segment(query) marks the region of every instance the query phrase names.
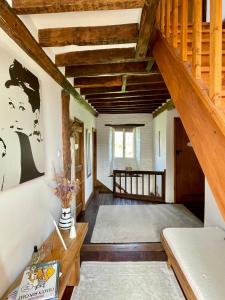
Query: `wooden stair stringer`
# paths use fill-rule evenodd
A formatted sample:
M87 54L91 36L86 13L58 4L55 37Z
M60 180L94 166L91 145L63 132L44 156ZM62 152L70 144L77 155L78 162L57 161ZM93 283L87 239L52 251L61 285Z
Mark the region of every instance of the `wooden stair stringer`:
M180 115L183 124L193 146L194 150L215 197L220 211L225 220L225 160L224 156L225 150L225 115L213 104L208 95L206 85L202 84L193 77L189 69L166 40L158 31L153 48L153 54L175 105Z

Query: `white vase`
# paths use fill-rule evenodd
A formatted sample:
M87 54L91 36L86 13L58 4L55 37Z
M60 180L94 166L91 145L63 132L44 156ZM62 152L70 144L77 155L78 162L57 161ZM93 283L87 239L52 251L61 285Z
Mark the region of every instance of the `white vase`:
M70 230L72 223L71 209L70 207L68 208L63 208L62 206L61 218L60 216L59 224L59 228L65 230Z

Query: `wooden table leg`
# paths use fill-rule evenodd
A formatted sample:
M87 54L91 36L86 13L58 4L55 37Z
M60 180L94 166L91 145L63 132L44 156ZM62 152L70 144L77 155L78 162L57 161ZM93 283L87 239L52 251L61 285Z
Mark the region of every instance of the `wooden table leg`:
M69 280L67 285L70 286L77 286L79 284L80 276L80 253L75 259L74 266L70 269L72 269L71 272Z

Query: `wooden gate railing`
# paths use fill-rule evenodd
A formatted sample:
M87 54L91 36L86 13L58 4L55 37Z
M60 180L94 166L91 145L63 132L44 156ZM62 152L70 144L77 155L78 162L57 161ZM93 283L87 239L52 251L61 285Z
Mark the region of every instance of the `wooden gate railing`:
M204 23L202 20L203 0L196 0L192 1L184 0L161 0L158 7L157 20L157 26L163 35L179 53L183 61L190 59L192 72L196 79L202 79L207 82L210 97L214 104L220 107L224 108L223 101L221 101L222 93L222 36L223 32L222 27L222 0L210 0L210 23Z
M166 171L161 172L159 171L133 171L117 170L113 170L113 192L115 197L119 197L133 199L150 201L165 202L165 179Z

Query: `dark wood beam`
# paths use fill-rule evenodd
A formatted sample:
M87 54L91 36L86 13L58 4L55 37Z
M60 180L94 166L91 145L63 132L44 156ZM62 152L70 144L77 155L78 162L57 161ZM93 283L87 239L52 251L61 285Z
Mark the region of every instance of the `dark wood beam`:
M146 62L130 62L128 63L122 63L102 64L88 65L70 66L66 66L65 69L65 73L66 77L77 77L88 76L109 75L124 75L137 73L141 73L146 74L146 66L147 66Z
M116 103L128 103L126 102L132 103L130 102L134 103L145 102L149 103L157 101L160 102L164 102L169 98L165 97L162 98L158 97L130 97L126 98L116 98L98 99L90 99L87 101L91 104L95 104L110 103L118 104Z
M158 106L164 102L160 101L152 101L150 102L144 101L132 102L128 101L126 102L111 102L91 103L92 106L97 107L108 107L108 106L116 108L122 106L132 106L136 107L143 106Z
M122 86L122 77L120 76L99 76L97 77L82 77L74 78L74 86L78 88L87 88L91 87L95 88L100 87L109 87Z
M71 94L75 99L89 111L96 116L96 112L92 108L80 95L74 88L71 84L59 70L38 44L20 19L15 14L12 9L6 1L2 0L0 3L0 26L15 42L22 49L46 72L65 90Z
M169 93L167 90L163 91L159 91L158 90L154 91L145 91L129 92L121 93L123 92L114 93L110 93L94 94L86 95L85 97L87 100L92 99L103 99L112 98L116 99L117 98L121 98L125 99L128 97L136 97L151 96L158 97L163 95L167 96L168 100L170 97Z
M80 77L74 78L74 86L79 88L100 87L121 86L122 86L122 76L93 76L91 77ZM147 75L141 75L127 76L126 83L126 85L140 84L157 82L162 81L163 81L161 74L151 74Z
M33 14L54 13L67 12L80 11L84 11L107 10L116 10L138 8L142 8L144 4L144 0L122 0L118 1L112 0L96 0L92 1L88 0L56 0L52 1L46 0L13 0L12 3L14 10L17 14Z
M127 110L119 111L121 110L116 111L108 110L102 111L98 111L99 114L130 114L139 113L143 113L147 114L145 113L151 114L154 110L155 109L144 110L140 109L142 110L135 110L131 109L133 110Z
M158 0L146 0L142 12L140 27L139 37L136 49L136 58L145 58L149 47L149 42L154 29L156 16L156 12L158 5L160 1Z
M77 27L57 28L41 29L38 31L39 43L42 47L53 47L71 45L76 45L80 46L89 45L96 45L115 44L132 43L136 43L138 38L138 24L124 24L120 25L103 26L89 27Z
M140 91L163 91L167 91L167 88L163 81L158 83L149 84L143 85L134 85L128 86L126 87L126 91L135 91L133 92ZM110 92L108 93L115 92L121 92L121 88L119 87L112 87L106 88L108 87L105 87L101 88L82 88L79 92L83 95L87 95L101 93L105 93Z
M169 101L163 105L163 106L154 112L153 117L154 118L158 116L160 114L166 110L171 110L175 108L174 104L173 103L171 99L170 101Z
M97 50L79 51L70 52L59 54L55 56L55 62L57 66L65 66L88 65L96 64L111 63L116 63L134 61L135 59L135 48L113 48L111 49L101 49ZM148 59L152 59L154 58L150 58Z

